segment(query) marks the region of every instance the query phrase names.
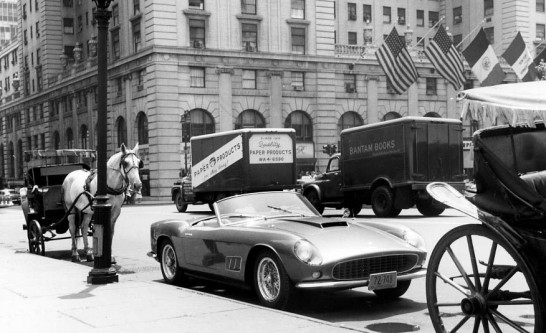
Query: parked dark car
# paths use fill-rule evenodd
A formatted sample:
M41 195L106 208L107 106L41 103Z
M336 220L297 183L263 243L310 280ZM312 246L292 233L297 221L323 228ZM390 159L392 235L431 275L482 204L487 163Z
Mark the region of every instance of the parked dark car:
M18 189L11 189L8 188L0 190L1 194L4 198L5 201L7 202L11 201L14 204L21 204L21 197Z
M423 238L411 229L398 225L367 222L358 222L345 218L323 218L301 194L291 191L277 191L246 194L225 198L214 203L215 215L191 221L173 219L156 222L151 225L151 251L149 255L159 261L165 282L172 284L184 284L190 276L215 280L254 289L262 305L279 309L287 309L295 304L297 290L339 290L365 286L379 296L394 299L406 293L412 279L424 276L425 270L423 266L427 255Z

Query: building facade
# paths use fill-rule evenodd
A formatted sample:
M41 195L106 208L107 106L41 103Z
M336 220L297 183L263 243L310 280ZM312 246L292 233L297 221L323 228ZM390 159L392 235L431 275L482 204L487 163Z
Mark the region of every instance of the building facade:
M143 195L156 199L169 199L171 186L185 164L185 137L247 127L291 127L296 129L298 171L324 170L329 156L322 152L322 145L337 144L341 129L403 116L429 116L459 119L456 101L456 90L437 74L422 52L432 34L430 28L445 15L447 26L456 7L477 6L473 1L394 0L388 1L363 0L347 1L319 0L132 0L112 2L108 50L97 50L93 2L74 0L20 0L19 5L21 42L15 45L20 82L16 89L12 82L9 95L5 91L0 101L0 175L5 183L15 184L23 179L23 151L33 149L94 148L96 144L96 52L108 52L108 155L113 154L122 143L132 147L138 142L145 166L142 171ZM374 54L383 37L395 26L410 50L420 77L403 95L397 95L391 90ZM493 1L501 10L503 1ZM9 55L2 49L0 60ZM506 81L516 81L512 74Z

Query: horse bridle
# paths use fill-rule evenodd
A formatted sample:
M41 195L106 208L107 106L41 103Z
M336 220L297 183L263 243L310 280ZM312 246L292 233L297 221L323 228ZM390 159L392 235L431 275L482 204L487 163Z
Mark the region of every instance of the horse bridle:
M129 184L128 173L133 169L139 169L143 167L143 163L134 152L130 152L125 154L121 157L118 169L111 168L111 169L120 173L123 176L121 188L117 190L111 188L107 185L107 194L118 195L125 193ZM139 160L138 167L134 162L128 170L125 168L124 161L130 155L135 156Z

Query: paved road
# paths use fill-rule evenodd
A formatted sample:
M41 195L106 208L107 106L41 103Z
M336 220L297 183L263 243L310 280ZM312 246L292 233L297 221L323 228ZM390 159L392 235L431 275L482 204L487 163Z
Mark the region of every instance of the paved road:
M426 306L425 291L425 279L414 280L407 293L399 301L382 301L364 288L334 293L304 294L301 308L294 310L297 314L328 321L357 330L391 333L398 332L431 332L432 330ZM195 218L211 214L207 206L191 206L186 214L178 213L173 204L168 205L147 205L125 206L116 227L116 232L113 243L113 253L116 257L119 270L120 281L140 280L153 281L162 279L159 265L153 260L147 257L146 253L149 249L149 226L151 222L171 218ZM403 211L400 217L392 219L377 219L371 210L365 208L356 221L370 219L387 223L399 223L412 227L424 236L430 252L440 237L453 227L473 221L453 210L448 210L438 218L425 218L413 209ZM22 230L23 216L19 207L0 209L0 246L19 251L27 251L26 233ZM197 283L192 288L241 301L258 304L252 293L216 285ZM69 261L69 239L46 243L46 256ZM324 215L339 216L340 211L326 210Z

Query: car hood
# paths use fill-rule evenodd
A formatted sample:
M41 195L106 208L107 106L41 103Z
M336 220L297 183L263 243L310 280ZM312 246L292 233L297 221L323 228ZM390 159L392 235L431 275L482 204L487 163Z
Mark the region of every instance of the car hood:
M272 227L293 233L309 241L314 244L321 254L324 262L335 261L341 259L346 259L354 257L361 257L365 254L371 257L377 255L408 253L422 254L422 251L410 245L405 241L387 232L364 223L356 223L346 219L317 217L315 218L295 218L279 219Z

